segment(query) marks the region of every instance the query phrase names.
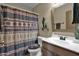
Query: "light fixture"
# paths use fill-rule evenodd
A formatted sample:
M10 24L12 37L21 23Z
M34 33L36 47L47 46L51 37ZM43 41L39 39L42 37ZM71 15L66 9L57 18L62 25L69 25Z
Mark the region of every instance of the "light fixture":
M56 8L61 6L65 4L66 3L54 3L53 2L52 7Z

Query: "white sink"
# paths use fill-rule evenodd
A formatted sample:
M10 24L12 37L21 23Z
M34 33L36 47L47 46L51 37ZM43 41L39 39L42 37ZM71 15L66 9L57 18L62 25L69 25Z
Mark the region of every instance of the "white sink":
M75 38L74 43L79 44L79 40L77 38L76 40Z
M68 44L70 43L64 40L53 40L60 44Z
M70 43L64 40L60 40L59 38L52 38L54 37L47 39L48 41L52 43L53 42L60 45L66 45L70 44Z

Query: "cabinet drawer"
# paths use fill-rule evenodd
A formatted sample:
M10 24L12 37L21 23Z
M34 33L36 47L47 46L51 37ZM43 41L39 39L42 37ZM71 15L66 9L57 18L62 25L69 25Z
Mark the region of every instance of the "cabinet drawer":
M45 56L59 56L59 55L52 51L51 53L51 51L44 48L42 48L42 55Z

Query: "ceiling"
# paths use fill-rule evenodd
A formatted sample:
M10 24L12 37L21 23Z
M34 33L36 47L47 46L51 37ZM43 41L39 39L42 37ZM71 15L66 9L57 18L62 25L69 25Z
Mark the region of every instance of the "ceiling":
M40 3L5 3L5 4L14 6L20 8L32 11L33 8L39 4ZM56 8L66 3L52 3L52 7L55 8Z
M37 3L7 3L5 4L11 5L17 7L28 10L32 11L32 7L33 8L37 5L39 4Z

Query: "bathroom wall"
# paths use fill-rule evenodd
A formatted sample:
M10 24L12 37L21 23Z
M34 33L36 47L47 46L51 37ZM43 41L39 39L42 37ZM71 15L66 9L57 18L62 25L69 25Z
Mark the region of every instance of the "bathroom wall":
M38 4L34 9L33 7L33 11L39 14L39 32L40 36L47 37L51 36L52 32L51 17L51 13L52 5L51 3L42 3ZM42 28L42 18L45 17L48 29L50 29L48 31L46 30L43 31Z

